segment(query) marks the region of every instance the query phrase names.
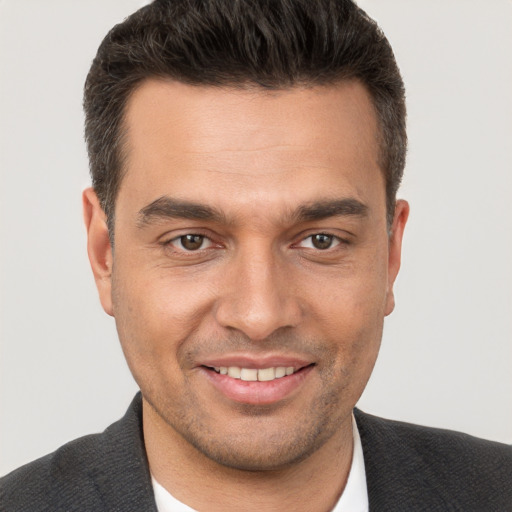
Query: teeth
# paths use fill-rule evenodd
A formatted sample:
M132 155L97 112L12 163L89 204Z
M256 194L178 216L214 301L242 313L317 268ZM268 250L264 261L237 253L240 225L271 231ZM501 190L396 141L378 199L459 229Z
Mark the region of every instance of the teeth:
M258 370L258 380L261 381L271 381L275 379L276 377L276 373L274 368L265 368L267 369L262 369Z
M295 367L273 367L261 369L243 368L233 366L231 367L213 367L214 370L222 375L227 375L232 378L247 381L258 381L265 382L291 375L295 372Z
M258 379L258 370L256 369L250 369L242 368L241 371L241 377L240 375L241 380L248 381L257 381Z
M278 378L284 377L286 374L286 368L284 367L277 367L275 370L275 377Z
M240 379L241 377L241 369L238 367L228 367L227 375L230 377L237 379Z

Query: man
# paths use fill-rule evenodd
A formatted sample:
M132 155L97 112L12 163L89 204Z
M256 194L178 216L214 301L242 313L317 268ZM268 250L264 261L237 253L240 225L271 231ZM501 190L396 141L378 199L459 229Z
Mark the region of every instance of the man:
M510 448L456 434L390 422L352 411L371 373L379 348L384 317L394 309L393 284L399 269L402 236L408 214L408 203L395 200L405 161L406 138L403 85L390 48L374 23L350 1L248 1L156 1L114 28L101 45L87 80L85 92L86 132L94 187L83 194L89 256L104 310L114 316L125 356L141 391L124 418L101 435L80 439L6 477L2 483L2 504L8 510L156 510L275 510L284 506L293 510L509 510L512 502Z

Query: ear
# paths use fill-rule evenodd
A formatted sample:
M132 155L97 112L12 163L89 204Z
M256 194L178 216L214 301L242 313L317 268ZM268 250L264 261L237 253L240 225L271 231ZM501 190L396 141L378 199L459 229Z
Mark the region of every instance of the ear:
M94 276L100 299L103 308L107 314L113 316L111 289L111 284L113 257L111 245L107 225L106 216L100 204L96 194L92 188L87 188L83 193L83 214L88 238L87 247L89 260Z
M409 204L404 200L398 200L396 203L394 217L389 238L388 271L388 282L386 302L385 315L389 315L394 310L395 302L393 288L394 283L399 271L401 262L402 240L405 227L409 214Z

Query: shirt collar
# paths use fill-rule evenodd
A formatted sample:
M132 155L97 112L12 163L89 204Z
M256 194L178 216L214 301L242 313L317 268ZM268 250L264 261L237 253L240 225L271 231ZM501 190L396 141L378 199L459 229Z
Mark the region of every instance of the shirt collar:
M365 467L361 440L354 416L352 416L353 436L354 443L351 467L345 488L340 498L331 512L338 512L346 511L355 512L368 512L369 509Z

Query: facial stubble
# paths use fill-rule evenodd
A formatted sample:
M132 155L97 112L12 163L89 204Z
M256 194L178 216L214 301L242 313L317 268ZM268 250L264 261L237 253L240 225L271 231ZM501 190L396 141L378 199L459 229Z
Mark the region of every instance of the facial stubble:
M313 370L316 374L313 385L320 383L320 392L310 397L305 406L298 410L295 396L270 405L255 405L230 402L228 418L215 419L201 405L201 401L194 389L194 371L184 372L181 388L185 391L178 396L171 392L162 392L162 386L145 386L140 382L144 398L173 434L178 436L201 455L221 466L246 471L277 471L292 467L307 459L331 440L333 446L340 447L347 442L347 433L351 433L351 416L353 404L353 382L347 366L335 367L336 351L317 341L303 340L298 344L309 352L314 360L318 362ZM198 358L196 352L204 353L208 343L202 342L194 345L202 348L196 351L183 351L178 359L185 367ZM280 337L274 341L265 341L264 346L268 351L274 344L282 350L287 346L299 350L297 341ZM245 343L244 339L230 340L229 346L231 350ZM212 347L218 347L227 343L213 343L209 340Z

